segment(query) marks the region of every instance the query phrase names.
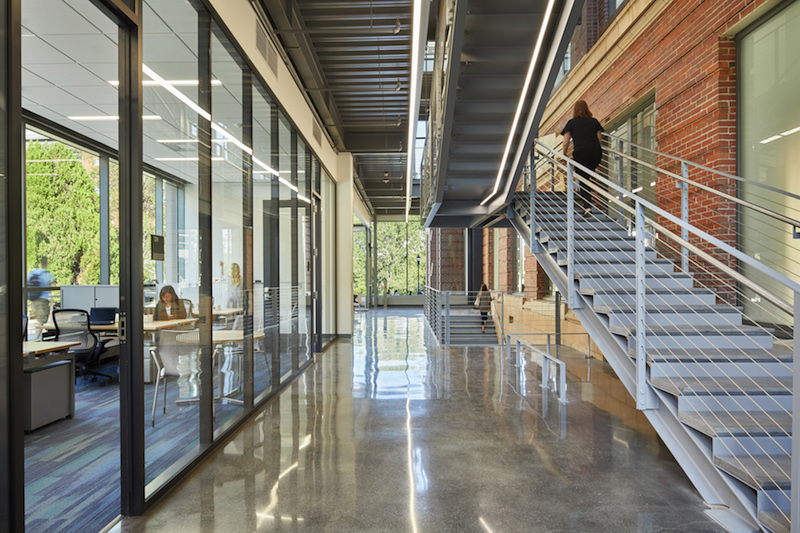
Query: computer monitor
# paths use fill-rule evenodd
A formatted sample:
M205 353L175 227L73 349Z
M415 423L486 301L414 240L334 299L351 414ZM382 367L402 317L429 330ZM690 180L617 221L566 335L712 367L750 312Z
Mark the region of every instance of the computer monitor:
M94 307L90 309L90 324L95 325L107 325L114 324L116 320L117 308L113 307Z

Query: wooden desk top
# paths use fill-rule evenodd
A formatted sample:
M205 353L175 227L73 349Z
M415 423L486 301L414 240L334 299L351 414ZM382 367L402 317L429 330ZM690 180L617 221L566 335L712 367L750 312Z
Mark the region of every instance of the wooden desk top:
M44 341L27 341L23 343L23 353L26 355L30 354L37 355L63 350L71 347L80 345L80 342Z
M173 328L173 327L191 324L197 322L197 318L189 318L187 319L180 319L161 321L155 321L143 322L143 330L151 332L160 330Z
M230 316L243 313L243 308L227 308L213 309L213 316Z
M235 343L244 341L244 330L212 330L212 343L214 344ZM197 332L188 332L184 335L178 336L176 340L183 343L192 344L199 342L199 336ZM265 335L263 331L258 331L253 333L253 340L263 339Z

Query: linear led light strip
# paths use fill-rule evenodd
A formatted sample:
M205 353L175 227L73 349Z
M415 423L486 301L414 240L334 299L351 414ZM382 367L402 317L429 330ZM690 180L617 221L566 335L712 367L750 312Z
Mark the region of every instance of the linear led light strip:
M536 62L541 49L545 34L546 29L554 6L555 0L550 0L545 13L531 60L523 88L518 105L512 124L508 139L492 192L479 205L483 205L491 199L498 191L503 173L523 107L529 88Z
M407 224L411 205L412 184L414 161L417 119L418 113L418 101L417 97L418 89L418 68L420 49L419 42L422 22L421 20L422 0L415 0L413 11L411 66L409 93L409 113L406 180L406 192L405 221Z

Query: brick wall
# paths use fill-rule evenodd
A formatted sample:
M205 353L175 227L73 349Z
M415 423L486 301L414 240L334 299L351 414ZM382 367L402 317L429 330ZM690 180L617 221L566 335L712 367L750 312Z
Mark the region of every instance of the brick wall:
M571 104L580 97L587 101L595 117L605 125L621 116L636 102L652 96L655 100L656 116L656 147L658 151L697 162L721 171L735 173L737 169L736 136L736 94L735 43L729 32L734 25L742 26L741 22L762 6L765 1L745 2L734 0L719 0L712 2L677 0L669 3L651 24L612 62L601 61L598 66L586 65L582 72L597 73L596 69L603 69L588 88L581 87L567 96L555 94L552 101L560 101L559 114L549 118L543 133L559 132L570 117ZM703 229L732 244L736 243L736 218L733 204L706 193L694 192L690 199L691 219L701 221ZM656 191L662 205L679 205L680 193L670 178L658 177ZM589 27L573 34L573 71L591 42ZM690 177L694 180L736 196L735 182L722 182L712 175L695 172ZM605 0L587 0L583 27L592 25L591 14L603 11ZM724 299L734 298L728 280L706 278ZM630 0L612 16L610 23L633 3L650 4L648 0ZM597 23L600 30L607 29L601 15ZM664 256L675 255L675 250L661 250ZM679 174L681 168L667 168Z
M465 251L464 230L459 228L432 228L427 231L427 245L428 269L427 276L428 284L434 288L443 291L465 291L465 268L464 259Z

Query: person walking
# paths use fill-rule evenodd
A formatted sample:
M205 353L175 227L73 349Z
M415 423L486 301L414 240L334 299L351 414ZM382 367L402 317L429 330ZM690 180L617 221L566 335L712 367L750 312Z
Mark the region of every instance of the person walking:
M49 320L50 310L49 291L43 290L30 290L36 287L51 287L54 282L52 275L47 268L48 262L48 258L43 256L40 260L38 268L34 268L29 274L27 278L28 298L31 304L33 311L33 319L41 324L45 324Z
M485 333L485 329L488 319L489 312L491 311L491 295L486 284L484 282L480 288L475 304L475 306L479 309L481 316L482 333Z
M599 122L593 116L585 100L578 100L575 104L573 110L573 118L568 121L561 133L563 137L563 152L565 157L571 139L573 144L573 159L583 166L593 171L599 166L602 158L602 151L601 142L603 129ZM590 216L592 211L591 190L587 183L580 183L580 198L584 216ZM591 180L590 176L582 169L575 167L576 172L587 180Z

